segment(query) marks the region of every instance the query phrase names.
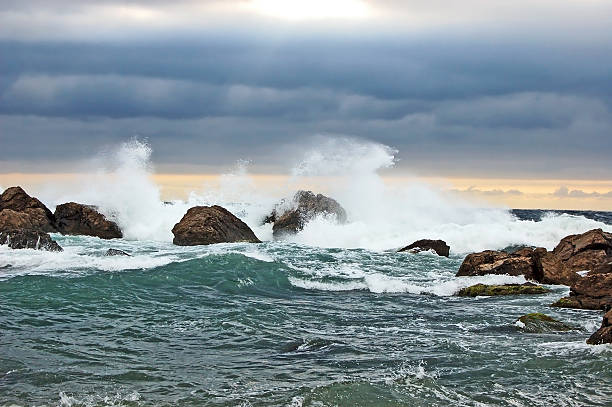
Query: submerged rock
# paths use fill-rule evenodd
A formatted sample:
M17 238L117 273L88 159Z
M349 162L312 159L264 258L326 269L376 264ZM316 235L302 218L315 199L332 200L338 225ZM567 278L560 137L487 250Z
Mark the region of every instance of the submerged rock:
M64 251L55 241L51 239L50 235L44 232L28 230L11 230L9 231L4 231L0 232L0 244L5 244L14 249L31 249L51 251Z
M278 238L288 234L294 234L302 230L307 223L318 215L330 216L334 216L337 222L342 223L346 222L347 217L346 212L342 206L335 200L321 194L316 195L310 191L304 191L300 190L294 196L290 203L282 202L276 206L272 213L264 219L264 223L274 223L273 228L273 237Z
M117 249L111 248L106 251L105 256L131 256L130 254L124 251Z
M607 343L612 343L612 309L604 315L601 327L587 339L587 344L595 345Z
M0 231L23 229L34 230L44 232L55 232L55 218L52 212L39 200L30 196L20 187L12 187L5 190L0 196Z
M198 206L190 208L180 221L173 227L172 232L174 235L173 244L182 246L205 245L217 243L242 242L260 243L260 241L246 224L223 207L215 205L216 206Z
M513 295L536 294L544 294L550 292L547 288L531 283L526 283L522 284L491 285L478 284L468 287L462 289L458 292L458 296L472 297L481 296L492 296Z
M567 308L589 309L600 310L606 310L612 307L612 272L604 273L591 272L587 275L577 280L570 288L570 293L568 297L561 298L551 306Z
M116 223L109 220L102 214L93 207L73 202L69 202L57 206L55 212L56 223L57 229L60 233L68 235L84 235L98 237L104 239L110 239L123 237L121 230Z
M560 284L569 285L576 281L580 276L570 270L552 253L543 248L530 249L526 247L511 253L490 250L469 254L464 260L456 276L478 276L490 274L506 274L516 276L523 275L525 278L547 284Z
M542 333L564 331L568 331L573 329L572 327L549 316L541 313L530 313L519 318L515 323L516 326L525 332L530 333Z
M432 250L440 256L449 257L450 252L450 248L445 241L441 240L437 240L421 239L397 251L400 252L408 251L410 252L417 253L423 251Z
M571 270L575 272L586 270L592 270L609 259L612 255L612 233L603 232L602 229L594 229L582 234L571 235L562 239L558 245L554 248L553 253Z

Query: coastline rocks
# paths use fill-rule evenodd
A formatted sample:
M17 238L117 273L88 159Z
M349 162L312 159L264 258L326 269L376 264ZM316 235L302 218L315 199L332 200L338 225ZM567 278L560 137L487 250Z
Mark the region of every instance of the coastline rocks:
M54 215L41 201L28 195L21 187L10 187L3 192L0 196L0 230L29 229L44 232L56 232Z
M601 328L591 335L587 340L587 344L595 345L607 343L612 343L612 309L604 315L602 323Z
M600 264L606 261L608 257L612 257L612 233L603 232L602 229L594 229L582 234L572 235L563 238L558 245L554 248L553 253L571 270L576 272L586 270L591 270Z
M116 223L108 220L93 207L73 202L69 202L57 206L55 211L56 225L58 231L63 234L68 235L84 235L98 237L104 239L120 238L124 236Z
M13 249L31 249L62 252L64 250L45 232L29 230L10 230L0 232L0 244L6 244Z
M317 216L322 215L326 216L333 215L338 223L345 223L347 218L346 212L342 206L335 200L320 194L315 195L313 192L300 190L294 196L292 200L289 204L282 202L276 206L272 213L263 222L268 223L273 222L273 235L276 239L286 234L295 234L304 228L305 224Z
M534 280L542 283L551 284L559 284L570 285L581 277L565 267L559 259L552 253L543 248L524 248L511 253L489 250L481 252L469 254L464 260L456 276L479 276L489 274L506 274L516 276L523 275L527 279Z
M449 257L450 252L450 248L444 240L439 240L421 239L397 251L399 252L410 251L408 252L417 253L422 251L433 250L437 255L445 257Z
M541 313L530 313L519 318L515 323L516 326L526 333L542 333L564 331L568 331L572 330L572 327L549 316Z
M111 248L106 251L105 256L131 256L130 254L124 251L117 249Z
M549 290L541 286L531 283L525 283L523 284L490 285L481 284L477 284L469 287L463 288L457 293L457 296L467 297L486 296L518 295L532 294L541 294L548 293Z
M570 293L568 297L564 297L551 305L556 307L601 310L609 310L612 306L612 273L591 273L577 280L570 288Z
M238 218L224 208L216 205L214 206L198 206L190 208L180 221L173 227L172 232L174 235L173 244L182 246L205 245L217 243L242 242L260 243L260 241L249 227Z

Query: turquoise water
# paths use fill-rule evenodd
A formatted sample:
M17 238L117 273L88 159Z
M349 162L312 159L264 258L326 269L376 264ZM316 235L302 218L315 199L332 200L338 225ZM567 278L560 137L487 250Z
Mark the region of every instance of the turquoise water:
M568 292L567 287L552 287L552 293L540 296L501 298L461 298L452 296L459 288L478 282L524 281L513 277L454 278L464 254L454 254L448 259L432 255L369 251L362 249L329 249L274 242L183 248L160 242L104 241L93 238L55 236L66 252L11 251L0 246L0 263L12 263L12 267L0 270L0 405L75 406L353 406L417 406L452 405L475 406L609 406L612 402L612 346L586 346L585 339L601 324L600 312L549 308L549 304ZM525 334L514 323L518 317L529 312L544 312L575 327L570 333ZM133 258L102 256L110 246L132 252Z

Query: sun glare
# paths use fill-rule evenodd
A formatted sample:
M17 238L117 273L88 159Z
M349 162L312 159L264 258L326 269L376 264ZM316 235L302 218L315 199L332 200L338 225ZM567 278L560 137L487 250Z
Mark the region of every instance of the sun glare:
M252 0L252 6L256 12L273 17L291 20L334 19L356 19L368 17L370 11L368 6L364 1L356 0Z

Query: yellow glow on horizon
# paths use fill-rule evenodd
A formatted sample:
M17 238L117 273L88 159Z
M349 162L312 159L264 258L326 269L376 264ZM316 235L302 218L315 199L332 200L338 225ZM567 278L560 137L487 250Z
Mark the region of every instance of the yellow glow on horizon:
M360 19L368 17L371 13L370 7L364 1L358 0L251 0L251 8L258 13L272 17L294 21L301 20L326 19Z

